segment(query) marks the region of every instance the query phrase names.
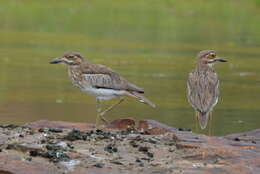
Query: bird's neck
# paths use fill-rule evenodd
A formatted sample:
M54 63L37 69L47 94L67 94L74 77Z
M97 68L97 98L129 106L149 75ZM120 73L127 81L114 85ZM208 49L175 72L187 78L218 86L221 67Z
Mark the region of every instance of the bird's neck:
M68 71L71 76L76 76L80 75L80 65L71 65L69 66L68 67Z
M68 74L71 81L74 86L81 88L81 84L79 83L82 77L81 78L81 74L82 74L80 70L80 66L78 65L71 65L69 66L68 67Z
M67 67L71 70L75 70L81 67L79 66L81 65L70 65Z
M212 64L198 63L196 69L202 71L210 71L208 70L214 71L213 68L213 64Z

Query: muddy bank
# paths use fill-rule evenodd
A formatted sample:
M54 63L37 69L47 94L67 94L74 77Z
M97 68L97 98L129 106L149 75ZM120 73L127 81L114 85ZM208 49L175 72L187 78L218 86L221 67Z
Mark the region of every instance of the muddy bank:
M193 133L189 130L178 129L166 126L155 121L149 120L140 121L137 125L132 119L120 119L112 122L108 127L101 129L94 129L93 124L73 123L54 121L40 121L27 124L23 126L9 125L0 125L0 174L61 174L65 173L72 174L114 174L127 173L125 174L148 173L158 174L183 173L191 174L194 173L233 173L237 174L242 173L260 173L260 129L240 134L234 134L222 137L211 137Z

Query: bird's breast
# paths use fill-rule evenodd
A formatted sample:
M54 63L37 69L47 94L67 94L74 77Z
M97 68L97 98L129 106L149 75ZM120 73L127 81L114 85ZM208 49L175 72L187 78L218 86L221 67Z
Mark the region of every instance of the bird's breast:
M69 77L73 85L77 86L75 87L83 88L83 83L80 71L79 71L75 68L71 68L71 66L68 70Z

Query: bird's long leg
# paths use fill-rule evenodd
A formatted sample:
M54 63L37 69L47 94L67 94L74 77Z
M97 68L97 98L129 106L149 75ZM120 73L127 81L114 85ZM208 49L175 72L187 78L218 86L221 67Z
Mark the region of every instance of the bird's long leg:
M107 124L108 124L108 121L104 118L102 112L103 114L101 107L101 101L98 99L96 99L97 105L97 112L96 123L96 127L98 127L99 121L100 119Z
M195 126L195 130L197 134L199 130L198 126L199 124L199 120L197 114L199 113L195 112L195 120L196 118Z
M118 102L112 105L103 111L99 114L100 117L103 121L106 120L103 116L109 111L113 109L114 107L118 105L124 101L124 98L121 98ZM104 122L109 123L107 121Z
M212 136L212 118L213 120L212 116L212 112L209 112L209 136Z
M97 114L96 119L96 128L98 126L99 118L99 114L101 110L100 102L97 98L96 100L97 104L96 105L96 110Z

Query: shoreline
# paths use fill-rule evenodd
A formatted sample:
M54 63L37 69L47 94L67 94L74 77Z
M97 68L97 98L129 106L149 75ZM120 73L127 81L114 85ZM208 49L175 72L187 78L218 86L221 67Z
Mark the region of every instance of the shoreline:
M42 120L26 124L22 126L10 125L0 125L0 174L47 174L51 173L60 174L64 173L73 174L85 174L89 173L108 174L106 173L114 174L125 173L129 174L140 173L202 173L260 173L260 129L242 133L232 134L224 136L209 136L193 133L187 129L179 129L168 126L152 120L142 120L137 123L131 119L120 119L112 121L106 128L100 129L95 129L93 124Z

